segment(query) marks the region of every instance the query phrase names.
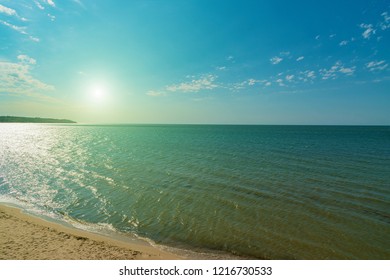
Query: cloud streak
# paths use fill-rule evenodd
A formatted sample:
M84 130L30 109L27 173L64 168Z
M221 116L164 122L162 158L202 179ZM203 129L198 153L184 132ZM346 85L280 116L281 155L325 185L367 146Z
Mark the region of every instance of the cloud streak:
M194 79L188 82L184 82L179 84L175 84L168 86L165 88L167 91L174 92L198 92L202 90L209 90L217 88L218 86L215 82L216 78L217 80L217 75L207 74L209 75L204 75L202 76L198 79Z
M25 31L26 29L26 27L22 27L14 25L2 20L0 20L0 23L20 33L24 35L28 35L29 34Z
M9 16L17 16L17 14L15 10L4 6L0 4L0 13L3 13Z
M47 4L53 7L55 7L56 6L53 0L46 0Z
M338 78L338 74L341 73L349 76L354 74L356 69L356 67L355 66L351 67L346 67L339 61L332 66L332 67L328 69L320 69L320 73L322 77L322 81L323 80L335 79Z
M370 70L368 71L380 71L385 69L389 66L388 65L385 60L381 60L383 61L372 61L366 64L366 68Z
M363 38L366 39L370 39L370 38L374 33L375 35L376 30L374 29L372 24L365 24L363 23L358 26L363 29L364 29L364 32L362 34Z
M40 39L36 37L29 35L26 31L26 27L23 27L14 25L2 20L0 20L0 23L16 31L21 34L28 36L28 37L31 41L38 42L40 41Z
M276 56L270 59L271 64L275 65L278 64L283 61L283 58Z
M44 92L52 91L55 89L54 86L45 83L35 78L31 74L31 67L36 64L36 60L26 55L19 55L18 58L19 62L15 63L11 62L0 62L0 93L7 94L14 94L30 96L35 96L40 95Z

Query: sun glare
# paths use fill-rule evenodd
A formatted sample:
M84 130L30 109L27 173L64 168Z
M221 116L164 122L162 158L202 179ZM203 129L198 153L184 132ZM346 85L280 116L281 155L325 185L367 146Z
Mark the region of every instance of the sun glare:
M92 87L90 91L90 98L92 102L99 103L103 102L106 98L107 93L105 88L103 86L99 85L96 85Z

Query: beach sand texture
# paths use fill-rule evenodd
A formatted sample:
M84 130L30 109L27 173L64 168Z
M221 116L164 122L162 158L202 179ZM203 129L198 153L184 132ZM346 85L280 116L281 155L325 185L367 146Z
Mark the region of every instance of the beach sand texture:
M161 251L151 246L137 244L133 244L103 236L49 222L41 219L21 212L21 210L16 208L0 205L0 259L7 260L114 260L119 259L126 260L133 259L138 260L181 259L176 255Z

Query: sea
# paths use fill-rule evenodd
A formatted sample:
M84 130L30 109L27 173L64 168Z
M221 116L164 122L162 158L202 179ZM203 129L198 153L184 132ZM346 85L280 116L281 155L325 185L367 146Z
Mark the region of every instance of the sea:
M107 235L135 238L191 258L210 259L214 258L285 259L390 259L390 126L293 126L243 125L94 125L72 124L2 124L0 126L0 202L15 204L28 212L82 229Z

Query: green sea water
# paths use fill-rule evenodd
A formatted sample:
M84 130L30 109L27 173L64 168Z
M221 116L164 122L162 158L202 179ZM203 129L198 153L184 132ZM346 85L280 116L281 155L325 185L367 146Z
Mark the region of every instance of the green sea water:
M44 124L0 124L0 201L14 203L33 212L68 222L88 230L134 235L165 246L185 249L207 257L217 252L221 256L231 256L266 259L390 259L390 126L232 126L170 125L66 125Z

